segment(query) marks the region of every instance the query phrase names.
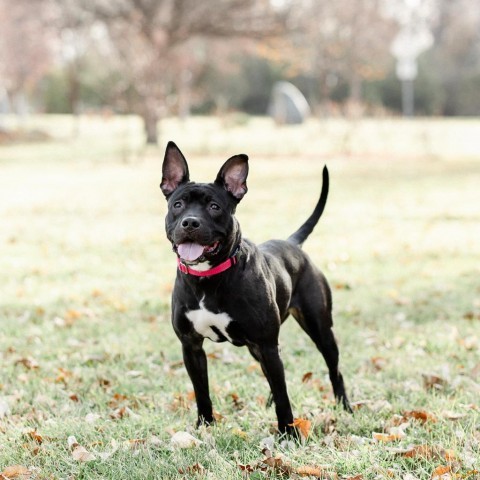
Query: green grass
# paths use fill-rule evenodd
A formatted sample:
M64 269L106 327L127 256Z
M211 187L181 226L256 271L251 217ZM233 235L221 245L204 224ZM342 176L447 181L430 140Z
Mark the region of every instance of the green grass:
M480 470L480 195L480 162L469 143L480 124L473 121L414 121L309 122L305 127L279 128L264 119L251 119L246 125L212 119L193 119L183 123L171 119L163 125L162 139L174 138L190 160L191 175L200 181L213 179L222 161L239 150L251 154L249 192L237 210L246 237L259 242L272 237L285 238L308 216L319 194L323 164L329 163L332 190L324 217L304 247L326 274L334 290L335 330L341 349L341 366L352 402L368 402L351 416L334 406L324 361L292 319L285 324L280 341L295 415L313 421L311 437L301 446L275 444L275 452L294 467L323 465L343 479L362 473L363 478L429 478L438 465L449 465L458 478L474 478L473 469ZM164 236L163 223L166 206L158 186L163 152L142 147L138 119L81 119L80 137L70 139L70 118L31 118L27 127L44 126L55 138L42 144L0 146L0 472L12 465L31 467L31 478L176 478L245 479L239 465L254 465L263 458L260 443L276 425L274 411L263 406L268 393L266 382L247 351L223 344L206 343L214 408L223 418L214 428L193 430L196 415L189 380L181 362L180 346L169 323L169 300L176 262ZM371 433L387 431L395 416L411 410L424 410L436 416L437 422L411 420L405 438L387 443L374 443ZM454 450L454 462L437 455L409 458L392 451L411 445ZM188 450L173 449L170 440L172 432L187 430L204 443ZM70 435L97 458L89 462L75 461L66 441ZM426 388L424 377L436 374L443 381L440 388ZM253 471L249 478L276 478L278 471ZM302 384L302 375L313 371L312 381ZM240 406L233 401L232 394L238 395ZM205 468L194 473L197 462Z

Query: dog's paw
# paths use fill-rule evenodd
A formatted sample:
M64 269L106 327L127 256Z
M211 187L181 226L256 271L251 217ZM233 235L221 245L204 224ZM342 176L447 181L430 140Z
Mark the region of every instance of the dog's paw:
M207 426L211 425L215 423L215 418L211 415L206 416L202 415L200 416L199 416L197 420L196 427L198 428L201 426Z

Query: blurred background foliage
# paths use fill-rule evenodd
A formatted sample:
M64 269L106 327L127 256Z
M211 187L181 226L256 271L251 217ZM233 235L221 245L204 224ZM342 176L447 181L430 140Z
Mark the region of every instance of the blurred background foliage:
M316 117L375 115L380 116L400 113L402 106L400 82L395 74L395 60L391 53L392 42L402 25L402 13L406 7L417 11L422 23L431 32L433 45L418 57L418 75L415 81L415 109L419 115L454 116L479 115L480 108L480 3L467 0L206 0L117 0L0 0L0 113L13 112L24 115L30 112L53 113L135 113L143 119L147 142L157 143L157 121L167 116L185 117L191 114L225 114L233 111L259 115L266 114L273 84L281 80L289 80L304 93Z

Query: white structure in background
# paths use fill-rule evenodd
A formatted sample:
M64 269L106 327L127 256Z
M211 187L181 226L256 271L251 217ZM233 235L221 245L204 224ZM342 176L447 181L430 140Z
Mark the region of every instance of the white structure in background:
M433 36L430 30L429 25L435 11L435 4L434 0L404 0L401 2L395 1L391 2L388 8L390 14L400 23L401 27L391 46L391 52L397 60L396 69L396 73L402 84L402 109L404 116L414 116L414 81L418 74L417 59L419 55L430 48L433 44Z
M302 124L311 112L310 106L301 91L295 86L289 82L283 81L279 81L274 84L268 109L269 115L274 119L277 124L285 124L289 125L296 124Z

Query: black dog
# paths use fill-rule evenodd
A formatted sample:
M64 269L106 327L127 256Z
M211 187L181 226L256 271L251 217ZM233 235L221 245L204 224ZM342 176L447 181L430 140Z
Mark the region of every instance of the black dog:
M234 215L236 207L247 191L248 157L242 154L231 157L221 168L215 181L207 184L190 182L187 162L174 142L168 142L163 164L161 189L168 200L168 212L166 218L166 233L178 258L178 270L172 300L172 320L174 329L182 344L184 362L194 388L198 411L198 424L214 422L209 391L206 356L202 346L205 338L218 342L228 341L237 346L246 346L255 359L259 361L270 386L278 420L278 428L281 433L294 433L292 412L285 381L283 365L279 353L278 340L280 326L291 313L303 329L311 338L326 361L335 397L351 412L338 364L339 351L332 331L331 293L325 278L300 248L320 218L328 196L328 170L324 167L322 192L318 203L309 219L286 240L271 240L258 246L242 237L239 225Z

